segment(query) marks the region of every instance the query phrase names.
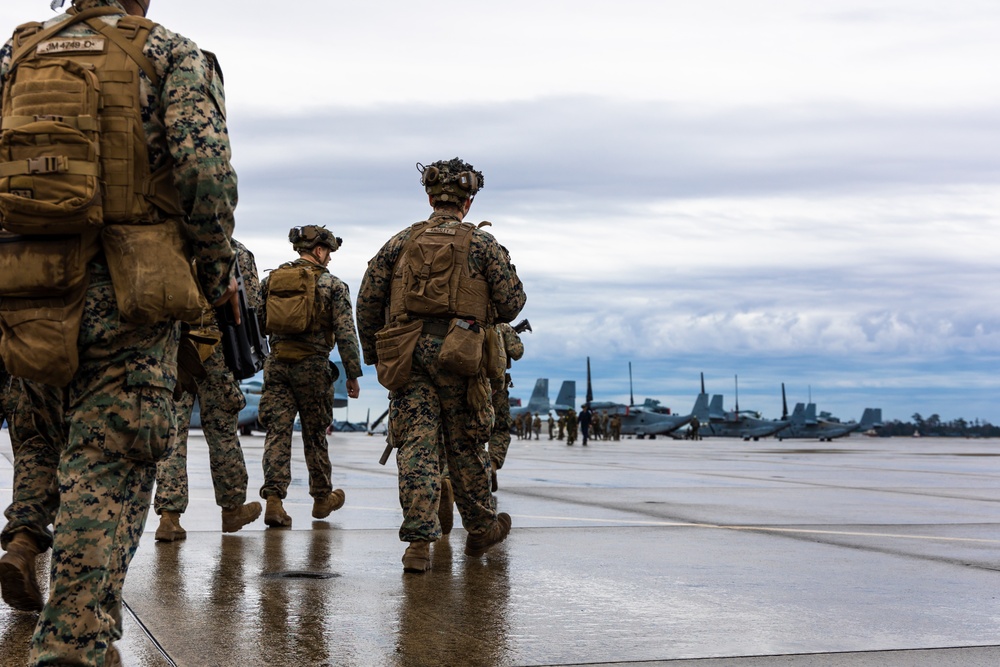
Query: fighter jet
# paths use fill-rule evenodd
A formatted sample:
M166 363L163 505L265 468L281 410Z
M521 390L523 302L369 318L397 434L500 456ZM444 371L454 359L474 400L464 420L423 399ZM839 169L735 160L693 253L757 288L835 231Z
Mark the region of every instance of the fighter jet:
M658 435L667 435L688 424L694 416L694 412L687 415L672 415L667 407L661 406L660 401L648 398L640 405L636 405L632 391L631 364L629 364L630 386L630 405L612 402L594 402L593 397L589 356L587 362L587 402L594 414L605 413L609 416L618 414L621 422L621 434L626 435L634 435L641 439L647 436L653 439Z
M724 411L723 406L723 395L714 395L708 405L695 403L699 411L693 415L699 419L699 432L700 436L739 437L746 441L752 440L756 441L763 437L773 435L788 427L790 422L786 419L776 420L761 419L759 413L751 411L739 411L738 394L734 411ZM701 393L698 398L705 396L704 376L702 372L701 377Z

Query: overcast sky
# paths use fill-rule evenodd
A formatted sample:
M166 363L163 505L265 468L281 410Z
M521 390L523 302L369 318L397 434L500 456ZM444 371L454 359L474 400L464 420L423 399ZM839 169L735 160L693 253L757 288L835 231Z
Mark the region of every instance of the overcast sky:
M858 419L864 407L882 407L885 419L909 419L913 413L1000 422L1000 304L997 299L1000 192L1000 3L972 0L830 0L574 1L302 3L310 11L281 15L272 1L153 0L150 16L218 54L225 71L234 160L241 181L236 235L254 251L262 271L293 257L286 233L292 225L323 223L346 241L330 266L356 292L367 261L391 234L429 214L413 163L461 156L486 174L469 219L493 221L492 231L509 248L528 292L526 355L514 368L515 394L527 398L536 377L549 377L553 397L563 379L585 380L586 356L592 357L597 399L628 399L628 361L632 362L636 400L653 396L681 412L690 409L703 370L709 393L723 393L732 408L734 375L739 375L740 407L780 416L780 384L787 383L790 404L808 399L843 419ZM3 28L52 15L45 0L5 0L0 7ZM388 404L369 367L349 418L379 413Z

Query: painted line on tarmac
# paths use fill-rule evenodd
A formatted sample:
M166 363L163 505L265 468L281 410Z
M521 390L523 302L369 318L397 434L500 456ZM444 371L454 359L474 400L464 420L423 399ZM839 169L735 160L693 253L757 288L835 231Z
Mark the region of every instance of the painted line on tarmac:
M629 526L668 527L686 527L749 532L762 532L860 537L867 537L967 543L1000 544L1000 540L996 539L955 537L890 533L877 533L854 531L844 531L817 529L779 528L781 527L721 525L703 523L652 521L616 519L599 519L593 518L518 514L511 517L530 519L553 520L572 522L597 523L611 523Z

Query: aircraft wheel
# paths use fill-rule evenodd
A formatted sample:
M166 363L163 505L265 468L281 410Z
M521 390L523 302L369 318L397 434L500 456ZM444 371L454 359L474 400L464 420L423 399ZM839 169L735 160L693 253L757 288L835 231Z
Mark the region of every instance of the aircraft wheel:
M244 436L251 436L253 429L252 425L244 425L240 427L240 434Z

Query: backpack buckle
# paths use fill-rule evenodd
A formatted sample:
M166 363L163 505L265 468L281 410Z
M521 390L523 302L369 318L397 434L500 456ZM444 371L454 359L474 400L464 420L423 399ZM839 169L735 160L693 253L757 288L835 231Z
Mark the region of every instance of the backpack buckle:
M59 173L69 171L69 162L66 156L40 156L42 157L30 158L27 160L28 170L28 174L38 174Z

